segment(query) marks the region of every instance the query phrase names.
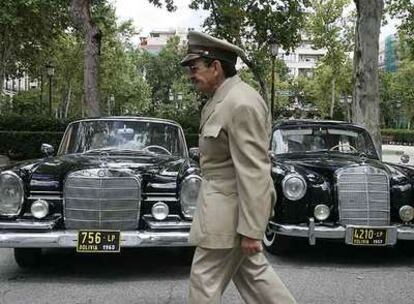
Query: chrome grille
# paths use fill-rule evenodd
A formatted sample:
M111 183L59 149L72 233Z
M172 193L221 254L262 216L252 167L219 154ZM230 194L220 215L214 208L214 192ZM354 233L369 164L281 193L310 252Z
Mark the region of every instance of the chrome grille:
M96 174L99 171L91 170L86 170L70 174L64 185L64 206L65 226L69 229L112 229L123 230L136 229L138 225L138 220L140 208L140 180L134 176L107 176L101 177ZM106 170L99 170L101 175ZM89 172L89 175L84 173Z
M337 190L339 209L340 222L344 225L369 225L374 226L389 225L390 221L389 183L388 176L385 171L369 166L358 166L339 170L337 174Z

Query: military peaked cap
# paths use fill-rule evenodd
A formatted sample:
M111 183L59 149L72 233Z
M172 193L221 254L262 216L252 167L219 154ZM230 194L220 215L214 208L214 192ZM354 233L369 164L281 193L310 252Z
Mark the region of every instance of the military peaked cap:
M220 60L225 61L233 65L235 65L237 61L237 57L243 53L243 50L237 46L232 44L225 40L219 39L211 36L207 34L195 31L190 31L188 34L188 49L187 54L181 62L181 65L186 66L192 61L199 58L207 58Z

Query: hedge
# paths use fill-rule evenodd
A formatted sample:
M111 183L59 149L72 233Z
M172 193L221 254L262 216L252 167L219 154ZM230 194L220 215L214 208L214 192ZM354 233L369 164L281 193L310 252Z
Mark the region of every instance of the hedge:
M381 131L382 139L383 143L388 144L412 145L414 145L414 130L402 129L382 129Z

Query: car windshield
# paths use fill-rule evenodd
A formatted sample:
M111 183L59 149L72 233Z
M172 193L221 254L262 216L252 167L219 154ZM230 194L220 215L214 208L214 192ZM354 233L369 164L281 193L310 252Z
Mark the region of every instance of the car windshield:
M64 154L83 153L97 151L146 151L159 154L168 154L184 156L185 146L183 135L180 128L176 125L162 122L138 120L87 120L70 124L67 129L61 143L58 154L60 155Z
M299 127L298 126L285 128L275 129L273 133L271 147L272 151L278 154L292 153L296 152L307 153L326 151L339 153L358 154L365 153L367 156L377 158L375 147L369 135L365 130L355 128L349 129L334 127Z

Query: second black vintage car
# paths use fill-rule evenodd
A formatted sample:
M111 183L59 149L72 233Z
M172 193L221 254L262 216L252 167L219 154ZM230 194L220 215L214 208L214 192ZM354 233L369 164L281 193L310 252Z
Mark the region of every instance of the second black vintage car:
M381 162L369 133L363 128L350 123L327 121L301 120L288 120L276 124L273 129L271 143L272 173L278 195L278 199L274 216L270 221L264 240L265 247L271 252L278 254L288 251L291 238L307 239L312 246L318 240L334 240L354 246L391 246L397 243L411 245L414 240L414 193L413 189L414 177L414 168L407 166Z
M75 248L79 252L118 252L125 247L162 246L188 246L187 239L201 181L197 163L190 158L182 128L175 122L161 119L126 117L78 120L68 125L56 156L49 145L41 146L46 158L5 167L0 170L0 247L14 248L15 258L21 267L35 266L43 248Z

